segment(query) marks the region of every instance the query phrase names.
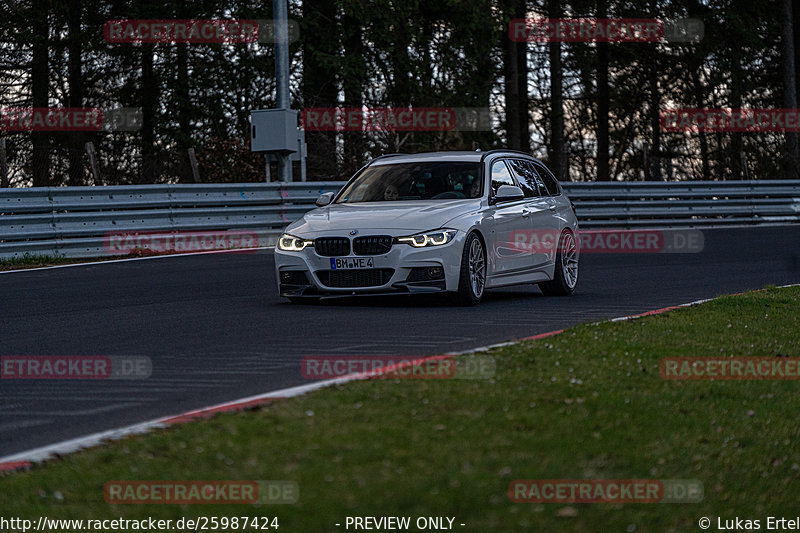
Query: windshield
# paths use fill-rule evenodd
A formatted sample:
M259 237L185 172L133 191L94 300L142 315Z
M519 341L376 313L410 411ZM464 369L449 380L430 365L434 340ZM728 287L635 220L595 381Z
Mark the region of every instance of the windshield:
M380 165L372 166L366 169L343 190L336 203L347 203L410 200L435 200L477 198L482 195L479 162L417 162Z

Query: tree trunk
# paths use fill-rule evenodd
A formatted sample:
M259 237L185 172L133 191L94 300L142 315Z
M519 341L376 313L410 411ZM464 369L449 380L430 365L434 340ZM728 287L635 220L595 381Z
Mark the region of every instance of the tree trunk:
M409 55L409 48L411 44L409 33L405 28L407 26L409 13L403 10L407 8L403 3L398 3L392 13L396 17L394 22L405 29L394 32L390 46L391 56L389 61L392 74L392 79L390 85L386 90L390 105L403 107L416 104L416 99L411 90L411 59Z
M82 48L82 33L81 29L82 9L82 0L69 0L68 5L69 54L68 61L69 107L83 107ZM69 133L69 175L68 186L86 185L85 173L83 162L83 149L85 142L85 136L82 132L77 131Z
M517 52L516 56L518 64L517 73L517 80L518 86L517 95L519 100L518 109L520 140L519 150L530 154L531 149L529 123L528 74L529 70L528 65L528 42L513 43L517 45ZM518 0L516 8L515 18L527 18L527 9L526 0Z
M651 132L651 159L650 169L645 169L645 177L653 180L660 181L663 179L661 165L661 130L660 115L661 101L658 82L659 66L657 44L649 45L651 54L650 68L648 70L649 113L650 126Z
M42 2L32 7L31 22L33 29L33 38L31 72L32 107L49 107L49 45L48 28L49 2ZM49 137L47 133L35 130L32 134L32 149L33 186L38 187L48 186L51 184L50 169Z
M551 106L550 113L550 151L548 157L551 170L559 180L565 179L568 173L565 167L564 132L563 105L563 92L561 46L560 42L549 42L550 79ZM553 18L561 18L560 5L559 0L548 0L548 17Z
M524 110L519 106L522 101L521 88L525 97L527 96L527 79L521 80L520 66L527 65L526 61L520 59L519 54L521 49L520 44L527 44L514 42L505 32L503 39L503 47L505 111L506 138L507 148L514 150L522 150L523 143L522 139L523 135L522 127L524 123L527 131L527 117L520 117ZM506 12L510 18L518 18L520 0L505 0ZM527 104L524 111L527 116Z
M303 107L336 107L338 103L338 93L336 64L335 59L338 54L339 39L336 20L337 10L337 2L329 0L303 0L302 5L303 14L301 30L303 53L303 65L302 88ZM336 132L311 131L306 133L306 139L308 152L307 171L311 176L332 179L339 178L336 153Z
M344 59L346 66L342 80L345 107L361 108L363 104L363 92L366 82L367 68L365 58L366 51L363 41L363 31L361 19L348 12L346 7L342 19L342 26L344 45ZM341 173L343 178L347 178L364 165L364 135L361 131L344 132L344 159Z
M496 35L494 28L487 28L486 33L479 36L480 48L485 52L478 55L476 62L475 79L470 82L475 88L475 95L469 100L469 104L488 111L492 106L492 92L497 73L497 67L491 50L495 44L503 35ZM486 149L495 142L494 131L482 131L481 127L477 132L465 132L464 140L470 143L464 147L471 149L478 148Z
M608 43L600 42L597 46L597 163L597 181L607 181L611 179L609 172L609 68L609 54ZM598 0L598 10L597 17L601 19L607 18L607 9L606 0Z
M794 31L794 28L800 27L800 4L794 3L792 10L793 45L794 55L794 60L795 70L800 64L800 31ZM795 97L797 101L800 101L800 85L796 85Z
M701 108L705 108L705 89L700 76L700 72L701 65L695 64L690 69L692 76L692 88L696 107ZM710 180L711 176L709 162L709 151L707 134L703 131L698 131L701 152L702 170L702 180Z
M743 133L735 131L731 133L731 140L728 155L729 166L732 178L737 179L744 179L744 170L741 164L741 159L740 155L744 148L743 139ZM731 100L730 104L733 109L741 109L743 101L742 88L742 80L744 75L738 57L735 57L731 64Z
M141 86L142 127L141 132L141 146L142 162L139 179L141 183L155 182L156 175L155 150L155 128L159 89L157 80L155 76L153 63L154 45L149 43L143 43L141 47L141 67L142 71Z
M797 89L796 84L794 38L792 11L792 0L783 0L782 47L783 101L783 107L789 109L795 109L797 105ZM786 179L796 179L798 175L798 160L800 160L800 154L798 150L798 138L796 132L789 131L785 132L786 147L783 174Z
M188 51L186 43L177 43L176 47L177 61L177 83L175 93L178 107L177 114L179 129L176 135L176 145L179 152L180 161L185 162L179 168L179 178L181 182L188 183L194 182L186 154L188 149L192 146L191 123L191 107L192 107L188 69Z

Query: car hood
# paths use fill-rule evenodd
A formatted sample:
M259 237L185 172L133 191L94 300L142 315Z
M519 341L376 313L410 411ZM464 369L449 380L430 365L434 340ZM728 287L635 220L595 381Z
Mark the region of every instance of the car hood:
M383 230L395 235L413 233L443 227L447 222L460 215L476 210L480 205L480 200L461 200L399 201L372 202L337 204L315 209L307 213L299 220L289 225L285 231L299 237L313 237L320 233L343 232L371 230Z

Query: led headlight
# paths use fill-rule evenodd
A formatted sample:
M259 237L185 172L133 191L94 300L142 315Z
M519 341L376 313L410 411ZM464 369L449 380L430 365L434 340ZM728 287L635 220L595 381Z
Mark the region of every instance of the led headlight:
M457 230L449 229L442 229L440 230L430 231L409 236L402 237L398 237L396 242L408 244L414 247L438 246L446 244L452 241L455 237L457 233Z
M288 234L283 234L278 241L278 249L285 251L301 251L308 246L313 246L313 240L302 239Z

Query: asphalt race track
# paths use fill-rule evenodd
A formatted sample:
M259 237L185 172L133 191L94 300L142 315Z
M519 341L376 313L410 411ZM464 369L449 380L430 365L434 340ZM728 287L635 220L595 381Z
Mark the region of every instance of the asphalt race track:
M336 299L313 305L293 305L277 296L271 252L196 255L0 274L0 355L143 355L152 358L153 376L144 380L0 380L0 456L100 431L308 382L301 374L299 360L306 355L387 354L417 355L452 352L524 337L569 326L766 286L800 282L800 226L705 230L705 250L696 254L583 254L578 288L571 297L543 297L535 286L490 291L481 305L471 308L455 307L439 298L402 296L361 299Z

